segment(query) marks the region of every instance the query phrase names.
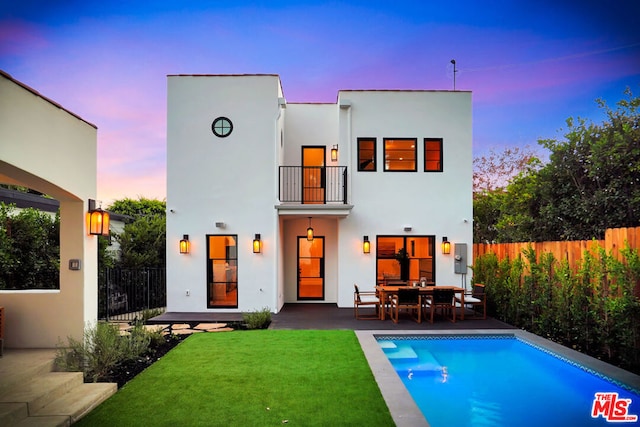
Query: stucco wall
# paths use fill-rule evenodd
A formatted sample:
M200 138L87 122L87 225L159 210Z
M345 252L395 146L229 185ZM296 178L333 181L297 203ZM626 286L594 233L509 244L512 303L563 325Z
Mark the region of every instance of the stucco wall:
M277 230L278 219L275 211L277 180L277 147L279 139L277 122L281 113L278 100L282 96L278 76L229 76L213 78L204 76L168 76L167 179L167 311L207 311L207 269L206 234L236 234L238 238L238 309L216 309L220 311L249 311L267 307L274 308L278 305L277 274L278 235ZM211 130L212 121L219 116L228 117L234 125L233 132L225 138L216 137ZM191 242L191 253L185 256L178 253L178 242L183 234L188 234ZM252 241L256 233L261 233L264 249L260 255L252 253ZM225 227L216 227L215 222L223 222Z
M0 182L26 186L50 195L60 201L61 222L60 227L60 289L53 291L0 291L0 304L6 308L6 346L19 348L52 347L69 336L80 338L86 323L95 322L97 314L97 239L86 235L85 215L89 198L95 198L96 186L96 152L97 128L3 73L0 76ZM82 267L79 271L68 270L69 259L80 259Z

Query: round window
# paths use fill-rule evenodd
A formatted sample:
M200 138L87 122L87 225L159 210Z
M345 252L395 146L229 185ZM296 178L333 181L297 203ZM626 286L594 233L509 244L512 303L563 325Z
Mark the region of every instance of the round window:
M222 138L230 135L233 129L233 125L230 119L223 117L218 117L213 121L212 126L212 132L217 136Z

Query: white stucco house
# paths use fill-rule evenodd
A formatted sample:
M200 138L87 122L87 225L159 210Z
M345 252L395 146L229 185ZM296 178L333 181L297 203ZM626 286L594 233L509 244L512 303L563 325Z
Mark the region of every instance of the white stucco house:
M332 303L342 307L352 307L354 283L367 290L386 280L430 281L438 285L465 285L469 282L472 235L472 118L470 91L339 90L336 103L287 103L279 75L169 75L168 80L167 153L167 310L175 312L243 312L266 308L277 313L285 303L307 302ZM181 253L179 241L188 239L188 253ZM444 238L450 243L450 253L444 254L441 246ZM401 263L395 256L405 251L409 260Z

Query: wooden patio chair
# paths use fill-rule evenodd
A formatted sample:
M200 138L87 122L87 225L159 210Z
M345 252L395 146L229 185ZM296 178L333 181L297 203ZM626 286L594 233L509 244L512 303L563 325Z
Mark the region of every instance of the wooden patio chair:
M486 302L485 285L477 283L473 285L472 291L465 294L464 300L465 306L470 306L474 313L472 317L467 318L474 319L479 319L486 320L487 313L486 312ZM462 305L459 297L456 297L456 308L465 309ZM481 315L478 315L476 310L479 306L481 309Z
M408 310L412 316L418 323L422 323L422 310L420 292L419 288L409 288L403 289L401 288L391 297L390 304L391 317L394 323L398 323L400 310Z
M355 318L361 320L365 320L380 319L380 301L375 291L360 291L358 285L354 283L354 312ZM369 315L364 315L358 312L360 307L375 308L375 316Z
M452 314L452 318L450 319L454 324L456 320L455 306L454 303L454 289L439 289L438 287L434 287L429 306L430 310L430 322L433 323L435 313L438 309L442 310L443 316L446 317L446 313L450 311Z

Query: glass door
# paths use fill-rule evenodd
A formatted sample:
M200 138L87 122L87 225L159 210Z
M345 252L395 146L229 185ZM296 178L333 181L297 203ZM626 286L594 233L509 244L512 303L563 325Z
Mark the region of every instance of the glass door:
M302 174L303 187L302 202L308 204L325 204L325 184L326 180L325 161L325 147L302 147Z
M310 242L306 236L298 236L298 261L297 300L324 300L324 238L316 236Z

